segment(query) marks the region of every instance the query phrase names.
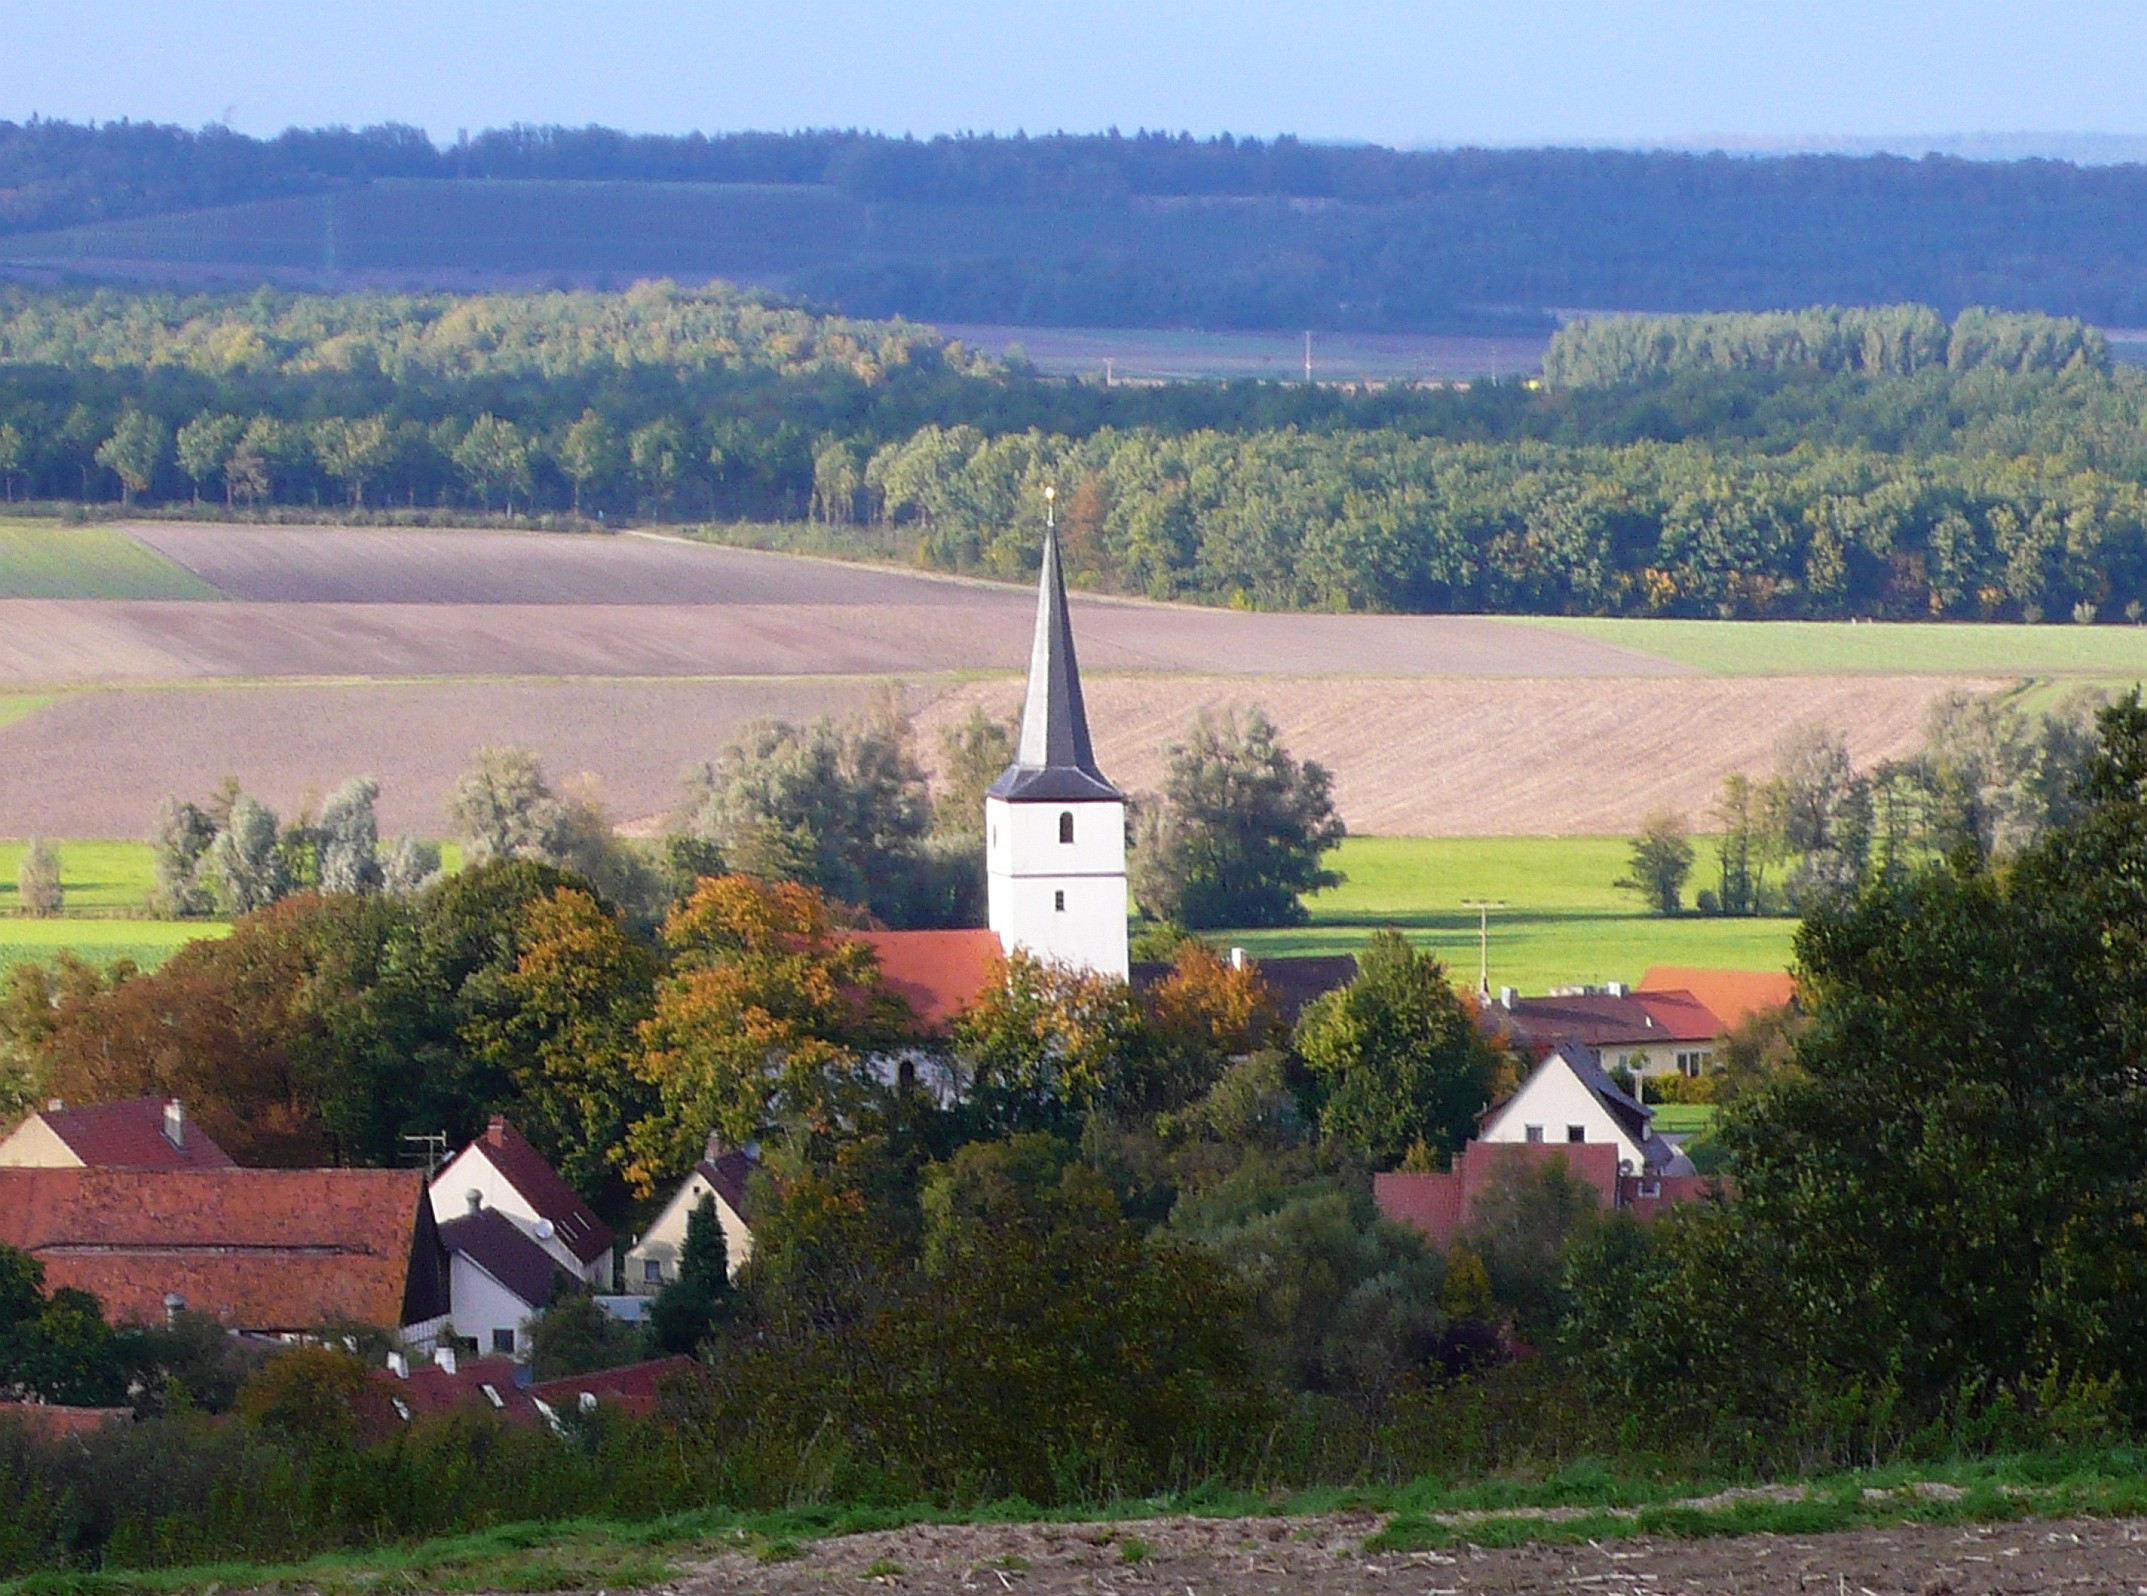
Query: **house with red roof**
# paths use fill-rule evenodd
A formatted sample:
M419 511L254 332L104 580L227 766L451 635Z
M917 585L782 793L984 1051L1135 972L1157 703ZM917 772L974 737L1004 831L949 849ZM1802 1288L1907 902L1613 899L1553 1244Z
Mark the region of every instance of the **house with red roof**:
M1687 990L1640 992L1616 983L1602 987L1559 991L1543 997L1524 997L1511 988L1502 988L1496 1002L1482 1010L1484 1027L1526 1057L1541 1060L1561 1048L1576 1045L1589 1051L1604 1070L1622 1070L1637 1078L1677 1074L1696 1079L1713 1064L1715 1043L1727 1028L1720 1016Z
M121 1101L74 1106L53 1098L0 1141L0 1168L92 1168L154 1170L218 1169L235 1167L231 1157L188 1117L180 1100L146 1096Z
M529 1350L529 1322L544 1311L560 1289L579 1290L583 1282L548 1250L501 1211L474 1201L465 1214L437 1223L441 1243L448 1255L450 1270L450 1322L457 1338L489 1353L513 1357Z
M446 1163L430 1180L430 1194L434 1219L442 1225L468 1214L474 1206L502 1215L574 1277L596 1291L608 1291L612 1283L613 1233L512 1123L493 1115L484 1134Z
M1756 1013L1781 1011L1796 1006L1794 980L1786 970L1762 971L1663 966L1650 966L1636 987L1638 996L1681 992L1691 996L1715 1015L1726 1031L1739 1025Z
M0 1243L28 1254L43 1267L47 1290L70 1286L93 1293L115 1322L157 1323L182 1310L208 1315L234 1331L294 1338L348 1325L398 1331L413 1344L430 1344L446 1326L450 1304L448 1263L421 1180L414 1171L330 1169L116 1169L84 1168L0 1168Z
M413 1366L399 1354L373 1378L373 1391L403 1424L467 1409L492 1412L502 1423L526 1426L549 1424L556 1428L567 1415L609 1410L645 1416L656 1411L662 1382L682 1376L698 1366L690 1357L672 1356L546 1381L531 1381L527 1364L500 1356L460 1357L444 1349L430 1363Z

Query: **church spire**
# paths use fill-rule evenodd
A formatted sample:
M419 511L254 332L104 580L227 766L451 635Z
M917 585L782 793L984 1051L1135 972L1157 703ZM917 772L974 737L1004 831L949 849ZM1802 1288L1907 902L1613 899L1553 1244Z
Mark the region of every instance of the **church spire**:
M1020 734L1015 761L990 789L991 795L1014 801L1116 800L1123 797L1098 770L1092 750L1069 615L1054 519L1047 509L1047 526L1040 573L1037 616ZM1047 488L1047 505L1056 495Z

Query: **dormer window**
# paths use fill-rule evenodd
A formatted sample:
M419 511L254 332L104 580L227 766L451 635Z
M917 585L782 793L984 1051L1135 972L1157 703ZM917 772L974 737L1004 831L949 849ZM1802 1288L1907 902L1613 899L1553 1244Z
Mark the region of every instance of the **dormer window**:
M1059 842L1063 845L1071 845L1074 841L1074 817L1071 811L1063 811L1059 818Z

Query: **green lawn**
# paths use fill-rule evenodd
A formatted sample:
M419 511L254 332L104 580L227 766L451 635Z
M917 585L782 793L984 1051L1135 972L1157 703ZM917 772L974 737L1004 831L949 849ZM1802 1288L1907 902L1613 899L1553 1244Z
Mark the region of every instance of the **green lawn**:
M214 923L147 919L147 902L152 880L151 850L146 843L131 841L57 841L67 902L60 917L33 920L17 915L18 874L25 843L0 841L0 970L20 962L43 960L66 948L100 964L126 958L146 968L161 963L178 946L197 937L221 935L227 927Z
M1369 837L1347 839L1332 862L1348 877L1343 886L1310 899L1311 925L1291 930L1230 932L1221 938L1258 954L1353 953L1372 930L1390 925L1442 956L1460 984L1473 986L1478 969L1478 915L1464 900L1502 899L1508 907L1491 912L1490 982L1537 994L1554 985L1637 979L1651 963L1755 969L1787 967L1796 922L1788 919L1664 919L1642 914L1633 895L1610 886L1625 870L1629 842L1617 837L1438 839ZM1702 838L1695 878L1703 876L1711 851Z
M79 599L218 599L218 591L186 569L119 532L104 527L75 527L46 522L0 520L0 598Z
M1533 617L1522 622L1569 632L1723 675L1866 674L2074 675L2127 680L2147 679L2147 627L2115 625L1943 623L1863 623L1796 621L1730 621Z
M0 729L25 718L52 703L56 695L32 693L0 693Z

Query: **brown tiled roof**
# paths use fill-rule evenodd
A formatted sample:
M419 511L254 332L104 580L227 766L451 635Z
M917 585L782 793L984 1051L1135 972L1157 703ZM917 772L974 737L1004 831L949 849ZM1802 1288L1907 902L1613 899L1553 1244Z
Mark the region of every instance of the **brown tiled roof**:
M1644 974L1637 989L1640 994L1681 991L1688 993L1716 1016L1725 1028L1737 1025L1753 1013L1788 1008L1795 1000L1794 982L1788 971L1762 971L1653 966Z
M165 1134L167 1098L147 1096L122 1101L43 1109L38 1116L85 1166L122 1169L208 1169L233 1167L234 1161L190 1117L181 1119L181 1143L176 1145Z
M439 1240L451 1255L463 1255L526 1304L541 1310L551 1299L556 1275L562 1273L554 1257L497 1209L484 1209L439 1223Z
M477 1146L539 1216L551 1221L559 1238L585 1266L608 1254L613 1247L613 1234L516 1127L502 1117L494 1115Z
M669 1357L538 1383L530 1387L530 1394L563 1414L578 1409L582 1393L594 1394L600 1406L613 1406L642 1415L655 1411L662 1383L698 1367L692 1358L678 1354Z
M1572 1041L1588 1048L1686 1041L1711 1041L1723 1031L1722 1021L1688 992L1657 992L1620 996L1607 993L1517 998L1511 1006L1494 1005L1484 1011L1487 1025L1540 1053Z
M921 1026L928 1031L943 1031L958 1015L972 1006L991 980L1004 954L998 933L983 929L869 931L850 933L874 950L884 984L906 1000Z
M74 1287L95 1293L113 1319L155 1323L165 1315L167 1293L235 1329L269 1332L312 1330L343 1323L395 1328L447 1312L445 1263L420 1176L408 1170L230 1170L0 1169L0 1243L28 1252L43 1265L47 1288Z
M748 1181L757 1164L756 1160L742 1150L730 1149L696 1163L696 1172L705 1179L741 1219L750 1221L747 1204Z

